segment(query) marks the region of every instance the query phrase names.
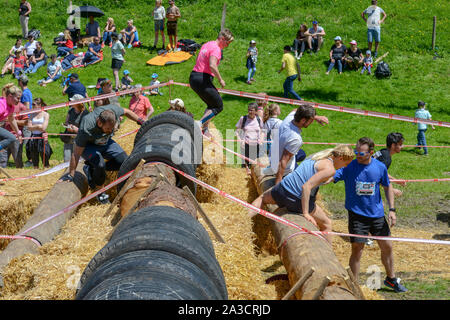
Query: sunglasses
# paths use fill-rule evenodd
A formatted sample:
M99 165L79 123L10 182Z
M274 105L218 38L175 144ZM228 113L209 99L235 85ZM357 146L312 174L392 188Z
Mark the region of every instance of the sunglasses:
M354 148L354 153L357 157L358 155L361 156L365 156L370 153L368 152L359 152L355 149Z

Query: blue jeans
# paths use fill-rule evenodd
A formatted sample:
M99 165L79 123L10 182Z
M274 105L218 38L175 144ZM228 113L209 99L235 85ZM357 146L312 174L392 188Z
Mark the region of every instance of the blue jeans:
M419 129L417 136L417 145L422 146L424 146L424 154L428 154L428 150L426 146L427 145L426 142L425 131L426 133L427 129L421 130Z
M35 64L33 64L31 63L28 68L25 69L25 73L36 73L38 69L46 64L45 58L44 60L39 61Z
M71 49L67 47L63 46L64 47L58 47L57 50L57 55L60 56L67 56L65 55L69 53L74 49Z
M342 60L340 59L335 59L334 58L335 62L334 64L330 59L330 64L328 68L327 72L330 72L333 68L335 65L336 63L337 65L339 74L340 72L341 74L343 67Z
M16 140L16 136L7 130L1 127L0 128L0 150L5 149L11 144L15 142Z
M107 44L111 43L112 41L112 40L111 36L112 32L106 32L106 30L103 34L103 42Z
M14 75L16 79L19 79L20 76L22 71L25 69L22 68L15 68L14 71Z
M85 63L87 65L99 60L100 58L91 52L89 51L87 51L82 61L82 63Z
M285 82L283 84L284 92L283 96L285 97L283 98L289 98L289 93L293 95L297 100L302 100L302 98L295 92L293 88L294 82L298 75L296 74L286 78Z
M367 31L367 35L368 43L372 43L374 39L375 42L380 42L381 38L380 36L381 30L380 28L375 28L377 29L368 29Z
M252 67L254 68L249 68L248 75L248 81L250 81L253 77L256 71L256 67Z

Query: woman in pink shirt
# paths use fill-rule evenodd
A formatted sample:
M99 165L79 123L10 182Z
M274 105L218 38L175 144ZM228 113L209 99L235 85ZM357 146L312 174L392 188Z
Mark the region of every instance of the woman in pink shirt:
M204 44L201 48L196 61L196 64L191 72L189 82L191 87L207 105L207 109L205 111L203 116L200 120L203 134L211 136L208 131L208 127L210 120L223 110L223 103L222 98L213 84L213 78L216 77L222 88L225 87L225 82L219 72L218 66L222 57L222 50L227 47L234 39L233 34L227 29L220 32L216 40L210 41Z
M146 96L142 95L140 91L134 92L129 104L129 109L138 115L138 117L144 119L145 121L153 114L154 110L149 100ZM142 86L140 85L136 85L136 88L141 88Z
M22 143L22 133L19 129L14 114L15 107L20 101L22 93L21 89L10 83L3 87L2 92L2 97L0 97L0 152L7 147L17 139L12 133L2 127L6 119L12 128L19 138L20 143Z

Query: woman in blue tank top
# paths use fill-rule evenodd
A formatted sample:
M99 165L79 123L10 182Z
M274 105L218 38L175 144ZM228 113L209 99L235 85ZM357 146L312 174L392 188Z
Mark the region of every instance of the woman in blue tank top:
M316 196L320 185L328 183L335 173L337 169L347 166L354 158L354 153L351 147L347 145L339 145L334 148L321 151L312 155L302 162L294 171L289 174L278 184L267 190L252 203L256 207L261 208L267 204L275 204L281 208L286 208L288 211L303 214L306 219L313 224L318 227L320 231L331 231L331 221L323 210L315 205ZM325 235L325 236L331 244L331 236Z

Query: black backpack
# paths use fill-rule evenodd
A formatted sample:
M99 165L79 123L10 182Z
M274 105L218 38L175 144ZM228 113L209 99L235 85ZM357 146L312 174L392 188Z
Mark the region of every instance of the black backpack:
M389 66L386 62L382 61L377 65L377 67L375 71L375 75L378 79L385 78L389 78L391 75L392 74L390 70Z
M31 29L28 33L28 36L32 35L35 40L39 38L40 38L41 34L40 30L35 29Z

